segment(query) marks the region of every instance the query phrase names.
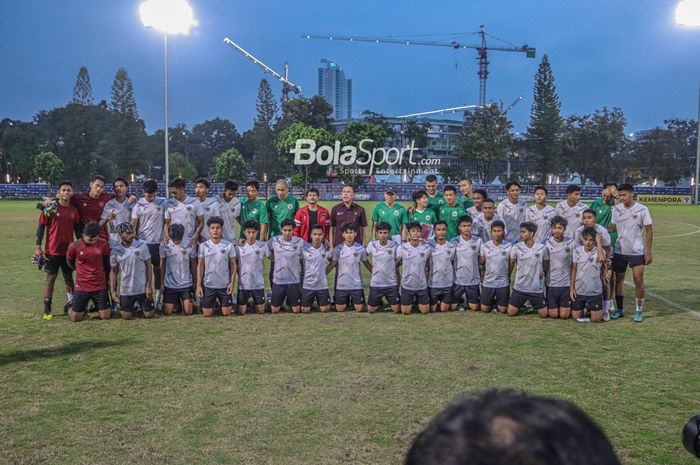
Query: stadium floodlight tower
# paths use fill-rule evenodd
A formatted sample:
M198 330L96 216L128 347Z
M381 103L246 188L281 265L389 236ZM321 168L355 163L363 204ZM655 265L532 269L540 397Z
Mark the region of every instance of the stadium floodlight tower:
M191 27L196 25L192 9L186 0L146 0L141 4L139 11L142 22L145 26L163 33L164 41L164 135L165 157L165 178L166 192L169 179L169 155L168 132L168 71L167 48L167 34L188 34Z
M675 11L676 21L680 26L700 27L700 0L683 0L678 3ZM694 184L693 198L696 205L699 203L698 190L700 174L700 140L696 145L696 166ZM698 134L700 134L700 94L699 92L698 107Z

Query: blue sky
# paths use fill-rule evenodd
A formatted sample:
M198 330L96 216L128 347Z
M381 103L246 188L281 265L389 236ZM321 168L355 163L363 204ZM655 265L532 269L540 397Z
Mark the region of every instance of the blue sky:
M476 41L467 35L484 24L489 33L517 45L526 43L537 48L538 59L531 60L518 53L492 53L487 98L508 104L521 94L525 99L509 113L518 132L527 127L532 99L533 77L542 54L549 54L564 115L588 113L604 106L620 106L627 117L629 133L659 125L668 117L696 118L700 62L700 29L679 28L673 19L676 1L656 0L619 1L481 0L432 2L405 0L401 2L356 1L281 1L189 0L200 25L187 36L169 37L170 122L190 125L215 117L229 118L241 131L250 127L255 113L255 98L262 71L222 43L226 35L279 71L288 60L291 80L301 85L306 96L315 94L317 70L321 57L339 62L353 81L354 114L366 108L389 115L417 112L477 102L478 94L476 51L468 50L301 40L300 34L380 35L464 33L462 41ZM163 126L163 36L142 26L138 13L139 0L3 1L0 19L0 116L29 120L38 110L64 105L71 97L77 71L82 64L89 68L95 100L109 99L109 90L117 67L126 67L134 83L138 109L150 133ZM279 96L280 86L271 80L274 92Z

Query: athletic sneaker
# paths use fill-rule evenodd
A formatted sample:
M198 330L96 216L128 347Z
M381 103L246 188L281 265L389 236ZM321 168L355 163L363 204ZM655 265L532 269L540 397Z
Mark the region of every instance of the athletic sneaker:
M634 316L634 321L637 322L642 322L644 318L643 315L643 311L641 310L636 310Z
M610 321L611 317L611 316L609 311L604 311L603 314L603 321L605 322Z
M45 313L42 318L47 321L48 321L52 320L53 316L51 313Z
M621 309L617 309L611 313L611 319L615 320L620 318L624 317L624 311Z
M576 321L584 323L591 322L591 319L588 317L581 317L583 318L578 318Z

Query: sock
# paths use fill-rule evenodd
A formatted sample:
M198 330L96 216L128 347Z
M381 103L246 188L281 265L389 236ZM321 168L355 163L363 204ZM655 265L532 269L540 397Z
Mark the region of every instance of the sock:
M623 304L624 296L616 296L616 306L618 310L622 311L623 309Z
M72 302L74 296L73 292L68 292L66 293L68 302Z
M637 297L636 302L636 310L639 311L643 311L643 308L645 299L638 299Z
M602 310L605 312L609 311L610 307L611 307L612 301L610 300L603 300L603 303Z
M44 312L45 314L49 314L52 312L51 308L52 302L52 298L50 297L45 297L44 300Z

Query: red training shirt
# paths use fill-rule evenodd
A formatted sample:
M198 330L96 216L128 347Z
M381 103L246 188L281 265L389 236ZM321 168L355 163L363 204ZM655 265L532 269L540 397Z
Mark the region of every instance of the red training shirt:
M99 197L95 199L90 196L89 193L78 193L73 195L70 200L72 205L78 209L80 216L81 223L84 225L91 221L94 221L99 223L105 204L114 197L114 193L109 193L103 192ZM100 233L100 237L106 239L108 238L108 234L106 228L103 228Z
M310 242L310 231L312 226L314 226L311 222L308 205L301 208L296 212L294 220L295 224L294 231L294 235L300 237L306 242ZM321 225L323 229L323 239L325 240L328 236L328 229L330 225L330 216L328 210L319 205L317 213L317 224Z
M104 258L110 256L110 249L108 243L102 239L98 239L93 245L88 245L81 239L79 239L69 245L67 252L67 259L70 261L75 260L76 277L75 282L75 290L82 292L93 292L102 290L107 288L106 278L104 266Z
M78 211L74 206L70 205L66 207L57 204L57 210L49 216L40 213L39 224L46 225L45 254L55 256L65 256L69 245L74 241L74 226L80 222L80 215Z

